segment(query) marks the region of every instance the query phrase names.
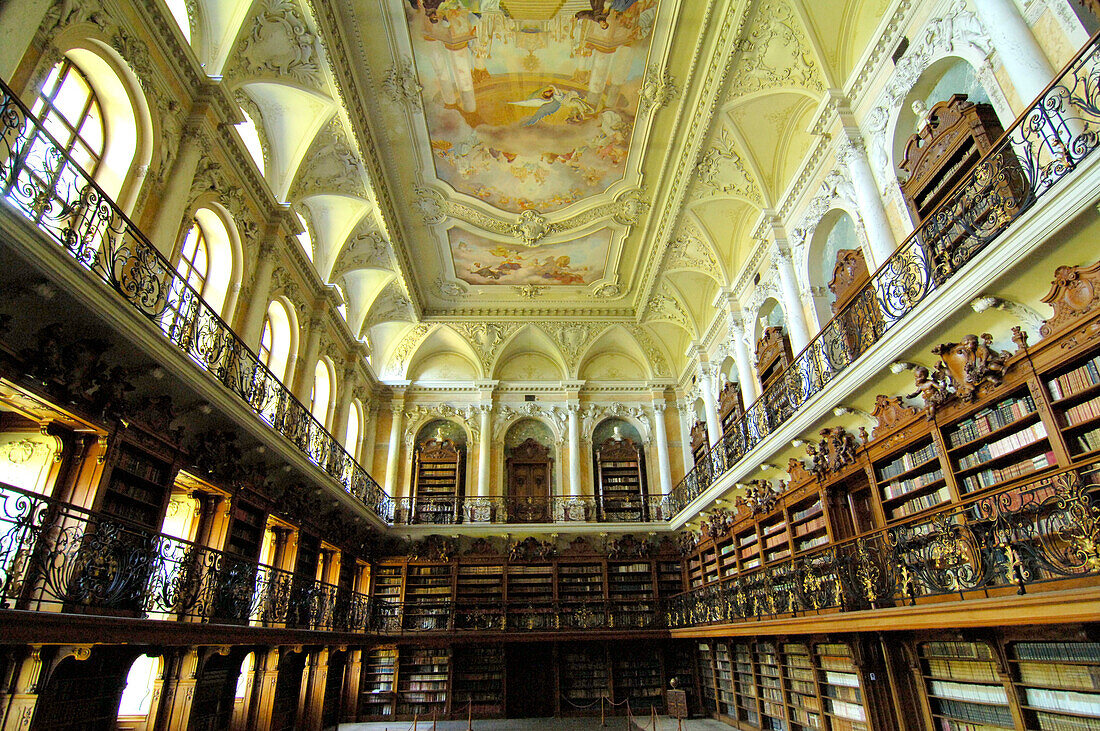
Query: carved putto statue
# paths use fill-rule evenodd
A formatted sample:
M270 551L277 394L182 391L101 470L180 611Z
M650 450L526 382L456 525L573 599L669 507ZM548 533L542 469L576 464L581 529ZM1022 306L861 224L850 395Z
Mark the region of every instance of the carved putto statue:
M745 504L754 515L769 512L776 504L781 491L775 490L767 480L758 479L749 482L743 496L737 498L738 505Z
M941 344L932 349L933 353L940 356L942 365L954 388L956 396L964 400L974 400L981 385L989 384L995 386L1003 382L1007 360L1011 354L1006 351L997 351L992 346L992 336L988 333L983 333L979 344L979 337L972 334L966 336L958 343Z
M934 373L924 366L919 366L914 370L916 391L907 395L907 398L913 398L919 395L924 399L926 416L929 420L933 418L935 411L949 401L952 395L947 387L945 374L938 368Z

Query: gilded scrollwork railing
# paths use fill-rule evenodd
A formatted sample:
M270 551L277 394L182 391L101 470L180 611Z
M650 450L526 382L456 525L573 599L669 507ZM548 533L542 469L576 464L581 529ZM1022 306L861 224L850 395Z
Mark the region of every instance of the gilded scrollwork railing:
M1100 462L1038 480L844 542L827 546L675 596L665 604L665 621L672 628L832 611L851 611L910 605L922 601L965 599L999 589L1024 594L1032 587L1051 582L1082 580L1094 582L1100 575Z
M952 277L1095 150L1100 119L1100 36L1095 36L945 199L916 229L841 311L834 316L773 384L727 430L718 444L667 496L665 516L674 517L830 383Z
M328 631L366 631L370 614L368 596L251 561L20 489L0 483L0 608L137 617L163 620Z
M434 496L421 498L398 498L394 499L393 524L414 524L447 525L493 523L500 524L517 524L589 522L613 523L636 522L663 522L668 518L662 512L665 508L664 496L639 496L635 498L607 500L589 496L557 496L535 497L496 496L490 497Z
M611 630L654 630L663 628L663 618L656 601L643 602L622 600L594 599L587 601L514 601L495 603L465 603L449 599L428 602L407 602L376 600L371 606L370 630L382 634L411 634L429 632L564 632Z
M174 268L103 190L80 168L8 87L0 82L0 198L43 231L92 276L104 283L161 330L167 340L246 404L258 416L383 520L392 520L392 499L237 335Z

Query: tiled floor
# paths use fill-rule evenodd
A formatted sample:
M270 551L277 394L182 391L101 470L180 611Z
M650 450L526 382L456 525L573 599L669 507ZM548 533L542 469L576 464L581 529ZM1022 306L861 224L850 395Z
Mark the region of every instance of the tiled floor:
M599 719L574 719L556 718L501 720L474 720L472 724L474 731L601 731L605 728L609 731L627 731L628 726L626 717L608 717L605 727L601 727ZM377 722L371 723L340 724L339 731L410 731L414 728L412 722ZM718 721L694 719L682 722L682 731L729 731L731 727ZM436 731L467 731L467 721L439 721L435 727ZM679 731L677 720L666 717L659 717L657 731ZM431 731L434 727L429 720L418 722L416 731ZM638 719L639 725L646 731L652 731L652 722L648 719Z

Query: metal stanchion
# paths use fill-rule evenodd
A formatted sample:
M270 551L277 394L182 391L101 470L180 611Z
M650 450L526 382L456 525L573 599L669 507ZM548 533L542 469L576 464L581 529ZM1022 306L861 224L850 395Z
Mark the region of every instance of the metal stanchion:
M468 722L467 731L472 731L472 700L468 706Z
M601 695L600 702L600 708L601 712L600 727L606 727L605 704L604 705L605 697Z

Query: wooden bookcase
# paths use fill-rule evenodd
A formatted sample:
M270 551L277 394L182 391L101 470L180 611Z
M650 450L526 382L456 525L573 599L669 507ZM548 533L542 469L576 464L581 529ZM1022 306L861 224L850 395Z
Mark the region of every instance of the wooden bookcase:
M597 450L598 514L601 520L618 522L625 521L648 521L643 458L641 448L628 438L616 439L612 438L605 441Z
M233 501L231 509L231 522L228 533L225 551L252 561L258 561L265 536L267 516L265 511L239 498Z
M1021 641L1010 644L1007 652L1010 668L1010 676L1026 728L1071 729L1085 727L1095 727L1100 716L1100 642Z
M709 714L717 712L717 685L714 658L713 644L709 642L700 642L697 646L697 665L696 670L701 700L701 705L705 712Z
M616 646L611 652L612 699L616 704L629 700L632 713L639 718L650 716L651 710L655 710L659 714L663 714L665 706L664 687L664 671L662 654L656 646L642 645L637 647L629 646Z
M448 629L451 612L451 601L454 590L453 564L411 564L407 566L404 591L403 626L407 630L418 630L423 631Z
M457 522L461 519L461 498L463 493L464 471L463 450L450 439L436 437L419 444L414 454L414 521L435 524L447 524Z
M707 453L709 445L707 429L706 423L702 421L696 421L691 428L690 433L692 456L693 460L692 464L697 466L707 461L708 457Z
M851 649L846 643L818 643L814 647L814 659L817 666L822 712L829 722L829 727L838 731L867 731L867 713L865 705L861 674L853 660Z
M611 698L609 664L606 647L601 644L577 643L564 646L559 655L559 686L562 698L561 703L561 715L581 716L600 715L600 698Z
M936 725L947 728L959 728L971 724L985 728L1016 728L1006 689L998 673L992 648L987 643L967 641L937 641L919 643L917 647L920 661L919 672L926 712Z
M366 652L361 665L358 706L358 719L364 720L393 717L396 696L395 685L398 652L396 647L376 647Z
M115 437L117 446L108 457L108 462L94 508L107 515L133 524L151 532L159 532L167 509L171 490L179 468L178 456L157 440L140 432L136 429L119 429Z
M818 696L814 666L809 644L800 642L783 642L780 646L781 667L787 713L790 723L790 731L811 731L822 728L821 701Z
M459 646L454 649L454 669L452 702L452 715L459 717L489 718L503 716L505 712L504 701L506 697L505 680L505 656L503 646Z
M729 432L734 426L744 413L744 406L741 388L739 383L731 381L725 384L719 393L718 402L718 410L723 434Z
M425 719L445 718L449 710L449 692L451 685L451 649L442 647L408 648L402 647L398 658L396 718L410 720L415 716Z
M788 398L782 380L782 374L793 360L789 339L780 326L770 326L765 329L756 346L756 368L761 384L767 418L775 425L784 421L793 411L792 400Z

